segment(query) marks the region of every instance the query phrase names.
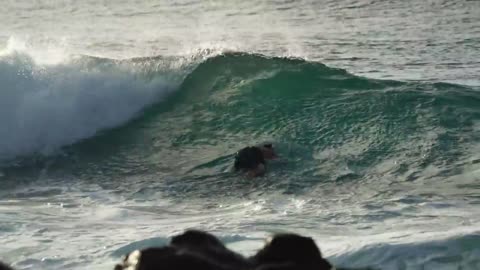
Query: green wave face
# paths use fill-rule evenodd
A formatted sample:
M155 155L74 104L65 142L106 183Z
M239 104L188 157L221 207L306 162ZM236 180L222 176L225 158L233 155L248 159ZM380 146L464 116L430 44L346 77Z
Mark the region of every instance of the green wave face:
M335 180L339 177L333 172L346 167L349 175L359 176L384 159L401 156L409 166L423 166L457 156L463 145L458 143L460 138L474 139L471 132L478 115L478 93L468 88L445 84L408 83L392 81L381 81L358 77L341 70L330 68L322 64L293 59L267 58L256 55L232 54L212 58L203 63L187 77L181 87L175 109L168 116L185 121L168 127L168 133L160 132L169 139L171 146L199 149L216 149L216 155L231 153L243 146L271 139L279 145L280 152L297 162L303 172L310 176L321 175L323 179ZM300 173L296 170L287 173Z

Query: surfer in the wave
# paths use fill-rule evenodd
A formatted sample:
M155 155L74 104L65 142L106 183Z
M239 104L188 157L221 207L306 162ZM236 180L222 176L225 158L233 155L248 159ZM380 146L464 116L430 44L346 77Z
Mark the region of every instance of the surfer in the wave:
M252 146L246 147L242 149L236 153L235 158L234 167L235 171L242 171L246 172L249 177L253 177L260 176L264 175L266 170L266 160L271 160L276 158L277 156L271 143L269 143L256 146Z

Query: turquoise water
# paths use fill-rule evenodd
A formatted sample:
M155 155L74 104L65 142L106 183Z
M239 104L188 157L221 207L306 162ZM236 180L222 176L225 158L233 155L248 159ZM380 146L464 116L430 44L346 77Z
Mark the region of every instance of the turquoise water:
M480 7L477 1L394 2L390 1L302 1L225 3L192 1L155 4L139 1L73 3L69 1L6 2L2 16L0 74L3 85L0 91L0 244L0 258L20 269L111 269L124 253L140 247L165 244L171 235L189 228L205 229L219 236L230 248L249 255L263 244L263 237L275 232L288 231L312 236L330 261L344 267L376 267L383 269L480 269L479 225L480 113L479 71ZM267 141L273 142L282 158L271 163L267 176L252 180L231 172L232 156L241 147Z

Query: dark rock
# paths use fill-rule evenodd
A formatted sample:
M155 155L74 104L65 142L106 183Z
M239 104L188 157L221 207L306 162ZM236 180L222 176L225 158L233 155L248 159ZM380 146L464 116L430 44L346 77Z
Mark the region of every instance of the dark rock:
M323 258L320 251L312 238L300 236L295 234L280 234L274 236L270 242L269 242L250 259L254 262L258 269L266 270L281 269L304 269L329 270L333 267L328 261Z
M172 238L170 245L180 250L206 258L214 258L217 263L228 267L243 268L243 269L251 267L250 263L241 255L234 252L226 248L221 241L211 234L202 231L194 230L189 230L182 234Z
M228 249L214 236L203 231L191 230L180 235L173 237L169 246L160 248L151 248L140 251L136 251L131 253L124 259L123 263L116 266L114 270L181 270L186 269L209 270L320 270L328 270L332 269L332 265L322 257L321 253L313 239L293 234L283 234L274 236L272 240L268 243L254 256L247 258Z
M139 251L135 251L126 256L122 264L116 265L115 270L161 270L166 269L185 270L193 269L204 270L230 270L230 268L225 268L210 260L210 258L198 256L194 254L186 253L172 247L163 247L159 248L150 248Z
M5 264L0 261L0 270L13 270L12 268Z

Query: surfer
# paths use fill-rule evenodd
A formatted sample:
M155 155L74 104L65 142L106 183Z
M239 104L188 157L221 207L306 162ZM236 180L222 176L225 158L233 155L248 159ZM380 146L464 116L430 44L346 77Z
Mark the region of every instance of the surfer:
M271 143L267 143L259 146L252 146L246 147L237 152L235 156L235 160L234 165L235 171L243 171L247 172L247 175L251 177L261 176L265 174L266 168L266 160L271 160L276 158L277 156Z

